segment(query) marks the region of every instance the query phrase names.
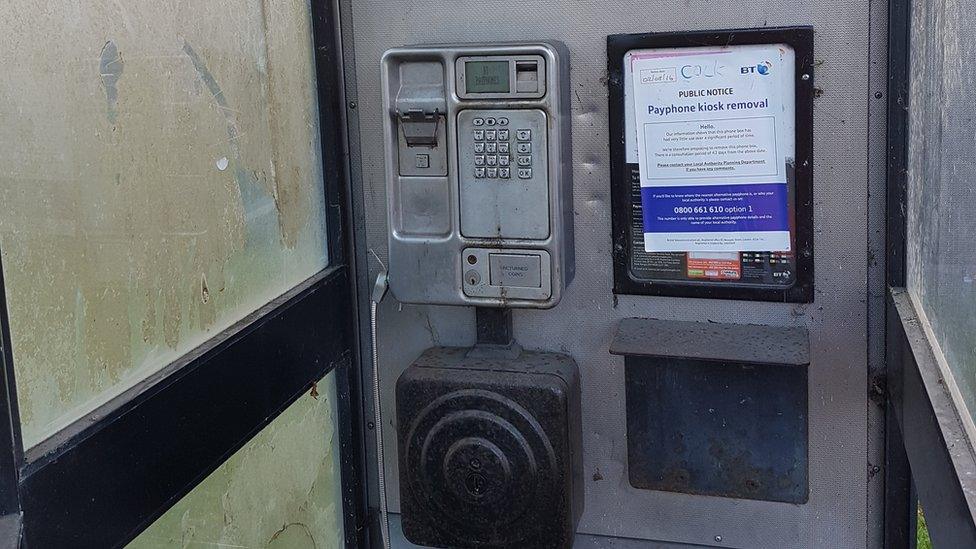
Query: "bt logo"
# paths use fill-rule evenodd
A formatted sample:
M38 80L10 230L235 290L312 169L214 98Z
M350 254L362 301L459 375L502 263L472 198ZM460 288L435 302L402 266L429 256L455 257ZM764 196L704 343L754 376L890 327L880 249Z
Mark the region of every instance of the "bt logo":
M745 66L740 68L740 74L748 74L757 73L761 75L767 75L771 73L772 65L769 61L764 61L754 66Z

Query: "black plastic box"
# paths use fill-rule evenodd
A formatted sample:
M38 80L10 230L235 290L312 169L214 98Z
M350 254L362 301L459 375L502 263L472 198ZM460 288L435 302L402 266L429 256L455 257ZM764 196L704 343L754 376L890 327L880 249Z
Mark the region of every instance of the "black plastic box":
M401 375L397 383L397 416L402 527L406 538L415 544L439 547L571 547L583 504L579 368L570 356L550 353L522 352L518 358L467 358L468 348L429 348Z

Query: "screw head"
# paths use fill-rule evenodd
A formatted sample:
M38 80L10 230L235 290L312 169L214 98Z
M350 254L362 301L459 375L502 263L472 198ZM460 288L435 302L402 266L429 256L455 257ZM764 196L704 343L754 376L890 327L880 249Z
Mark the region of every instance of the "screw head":
M806 74L801 75L801 80L802 80L806 81L810 79L810 75L805 73Z
M355 101L350 101L349 104L349 108L353 109L357 108L357 102Z
M721 542L723 538L722 537L721 535L716 535L714 538L715 541L717 542Z

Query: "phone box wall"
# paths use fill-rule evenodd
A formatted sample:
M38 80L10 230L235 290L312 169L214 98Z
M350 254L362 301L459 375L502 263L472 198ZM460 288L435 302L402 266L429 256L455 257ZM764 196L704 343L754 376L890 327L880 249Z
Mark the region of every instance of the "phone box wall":
M571 67L576 277L558 306L548 311L514 311L516 339L527 348L571 353L580 367L582 376L584 468L587 507L578 530L590 541L608 536L731 547L880 547L880 492L883 474L869 475L871 464L881 463L880 409L867 399L870 376L880 361L883 263L867 259L883 257L884 100L873 95L885 86L885 6L864 1L710 2L693 0L677 5L659 0L640 3L499 1L446 3L433 0L361 1L344 7L343 19L350 110L353 150L351 170L357 203L365 215L365 244L384 262L387 236L379 62L384 50L404 45L461 42L560 40L570 48ZM815 102L815 244L817 253L815 302L808 305L612 295L605 36L620 33L800 25L815 26L816 85L822 92ZM625 317L799 326L810 331L809 414L810 500L802 505L697 496L634 489L628 482L623 360L607 353L613 325ZM393 385L400 372L425 349L433 345L471 345L474 338L474 313L468 308L401 306L388 299L380 308L378 328L390 511L398 511ZM370 255L370 274L374 276L381 264Z

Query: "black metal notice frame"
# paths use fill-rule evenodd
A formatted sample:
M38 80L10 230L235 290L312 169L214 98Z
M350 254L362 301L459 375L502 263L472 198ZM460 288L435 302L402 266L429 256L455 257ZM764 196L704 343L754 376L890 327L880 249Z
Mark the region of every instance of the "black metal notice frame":
M609 112L614 288L614 294L631 294L785 302L812 302L814 294L813 191L813 109L814 87L813 28L808 26L668 33L608 35ZM792 216L793 251L786 254L764 250L740 253L740 265L748 257L748 267L756 273L756 281L730 280L694 279L688 276L687 253L644 251L643 242L639 164L628 163L625 112L625 56L632 50L688 47L754 45L759 44L784 44L793 48L795 55L795 162L788 176ZM684 276L665 277L642 274L642 266L669 264ZM772 282L770 274L792 270L788 283Z

